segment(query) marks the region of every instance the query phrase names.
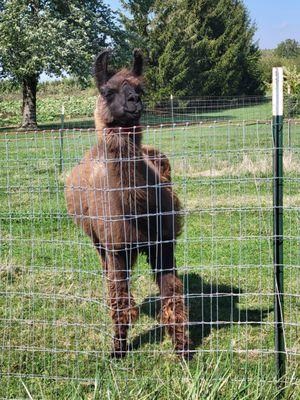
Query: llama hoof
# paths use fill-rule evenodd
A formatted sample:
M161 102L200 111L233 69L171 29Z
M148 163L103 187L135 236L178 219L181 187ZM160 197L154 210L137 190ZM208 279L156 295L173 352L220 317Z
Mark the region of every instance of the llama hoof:
M181 356L181 357L187 361L191 361L193 359L194 355L193 351L186 351L182 353Z
M124 358L126 355L128 351L127 339L114 338L114 346L110 356L112 357L110 358L118 358L116 359Z
M177 356L181 359L183 359L187 361L191 361L192 360L194 355L193 351L177 350L176 352Z
M194 355L194 348L190 340L182 349L181 345L180 348L175 348L175 351L178 357L187 361L191 361L193 359Z
M119 351L113 350L110 355L110 358L120 359L125 357L127 353L127 351Z

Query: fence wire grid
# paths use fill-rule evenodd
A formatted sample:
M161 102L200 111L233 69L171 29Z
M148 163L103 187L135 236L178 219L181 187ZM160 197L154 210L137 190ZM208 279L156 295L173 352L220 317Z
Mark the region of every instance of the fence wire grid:
M1 398L8 398L49 398L68 398L66 392L93 393L97 385L102 394L99 398L109 398L107 382L116 386L118 391L130 391L134 384L143 386L145 377L158 385L169 374L182 380L182 371L169 336L165 332L164 325L158 318L161 306L161 298L152 272L145 255L139 254L132 270L129 286L139 309L139 317L129 330L129 351L124 359L116 361L110 357L113 335L105 272L92 242L73 222L67 212L64 194L65 183L73 167L79 163L86 151L97 143L97 135L94 129L68 129L27 132L11 130L1 133L0 160L0 275ZM186 115L182 115L172 122L161 113L161 125L143 127L143 145L152 146L167 156L171 167L172 189L180 199L181 209L174 212L181 215L184 224L176 246L176 270L184 285L184 298L188 313L188 331L193 344L194 360L186 363L186 368L204 365L213 372L213 379L224 381L224 371L230 370L230 380L238 382L247 381L273 382L275 374L274 347L273 210L273 151L272 124L268 102L250 100L235 110L236 117L220 115L220 107L210 111L210 118L195 118L185 123ZM299 209L300 201L300 121L290 118L284 125L284 333L287 359L287 376L299 384L300 328L299 313L300 281L299 277L300 257L299 247L300 229ZM128 165L128 159L118 159L119 163ZM151 161L162 161L154 154ZM131 175L133 188L136 177ZM117 162L107 158L107 163Z

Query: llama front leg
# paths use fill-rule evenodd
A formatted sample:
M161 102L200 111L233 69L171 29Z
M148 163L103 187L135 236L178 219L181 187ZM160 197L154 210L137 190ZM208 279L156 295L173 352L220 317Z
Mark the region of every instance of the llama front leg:
M176 353L186 358L191 358L193 353L189 352L191 344L187 331L187 312L183 296L183 285L181 280L177 277L174 254L174 243L168 243L166 244L161 244L152 248L150 252L150 262L155 273L156 277L156 281L159 287L160 293L162 300L162 306L160 314L160 318L162 323L165 327L172 340Z
M129 281L130 270L133 263L132 256L129 258L125 251L123 252L113 252L107 256L107 275L108 291L109 297L108 302L113 323L114 335L113 344L112 357L120 358L125 356L127 351L127 335L130 325L134 323L138 316L138 310L135 304L135 302L130 292Z

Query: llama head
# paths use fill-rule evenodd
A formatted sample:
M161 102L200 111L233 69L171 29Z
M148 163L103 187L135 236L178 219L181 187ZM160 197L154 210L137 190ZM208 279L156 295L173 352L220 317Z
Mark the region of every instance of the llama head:
M139 49L135 49L133 55L133 64L131 70L127 69L123 69L116 73L109 70L108 65L110 50L105 50L98 55L95 62L94 72L95 76L96 84L100 94L97 103L95 117L96 115L96 128L105 126L112 127L130 127L138 125L142 109L142 100L141 102L142 88L143 56Z

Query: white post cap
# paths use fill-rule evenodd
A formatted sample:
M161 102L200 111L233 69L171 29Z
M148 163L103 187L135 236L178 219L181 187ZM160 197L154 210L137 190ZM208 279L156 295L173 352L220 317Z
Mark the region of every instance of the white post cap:
M273 71L272 78L272 96L273 112L273 116L283 116L283 68L281 67L274 67L272 73Z

